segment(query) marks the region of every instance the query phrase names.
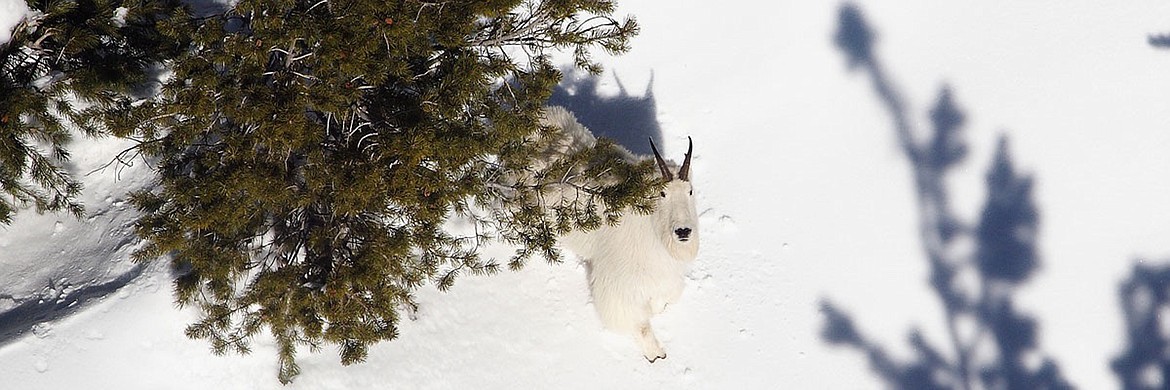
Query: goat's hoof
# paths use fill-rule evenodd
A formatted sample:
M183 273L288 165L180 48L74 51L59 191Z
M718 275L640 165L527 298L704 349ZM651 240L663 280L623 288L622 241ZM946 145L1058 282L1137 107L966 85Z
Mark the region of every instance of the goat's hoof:
M658 360L664 360L666 359L666 355L665 353L661 353L661 354L654 356L645 356L649 363L654 363Z

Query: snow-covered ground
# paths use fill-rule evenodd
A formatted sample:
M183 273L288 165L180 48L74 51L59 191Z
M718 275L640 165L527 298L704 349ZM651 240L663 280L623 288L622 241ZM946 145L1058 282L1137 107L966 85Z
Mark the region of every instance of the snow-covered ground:
M611 72L598 80L595 100L622 116L653 115L668 155L681 156L688 136L695 138L694 176L703 232L703 246L681 301L654 321L670 358L648 365L631 339L603 331L588 300L583 268L575 264L551 265L533 262L521 272L460 279L449 292L422 291L419 319L402 323L400 339L372 348L367 363L342 368L333 350L301 354L302 373L289 388L816 388L837 389L882 388L861 353L828 345L821 336L820 300L830 299L854 318L860 328L899 358L911 356L904 337L915 327L935 344L945 345L942 306L930 292L917 227L917 207L910 167L897 146L889 116L863 73L848 71L844 55L832 44L841 3L797 1L663 2L625 0L620 11L638 16L642 32L627 55L603 60ZM1040 350L1055 359L1068 381L1087 390L1119 387L1108 363L1123 347L1123 324L1116 290L1137 258L1170 259L1170 66L1170 51L1151 48L1145 40L1150 33L1170 32L1170 3L1011 2L985 3L916 0L900 2L858 1L878 37L876 53L918 127L923 129L940 85L949 85L967 118L968 158L950 180L955 211L969 221L977 217L984 198L984 178L998 134L1008 135L1014 163L1035 178L1042 269L1015 298L1019 310L1037 318ZM89 219L23 213L13 225L0 228L0 374L5 388L242 389L277 388L274 347L260 338L252 356L213 356L205 343L186 339L181 332L194 313L173 307L166 267L135 268L125 258L135 245L126 224L134 215L119 199L149 179L140 165L117 174L111 169L84 176ZM120 147L115 141L77 140L74 171L84 174L107 162ZM0 0L0 31L4 25L17 0ZM617 110L636 104L640 112ZM506 257L508 248L490 248Z
M29 11L27 4L22 1L5 1L0 3L0 42L6 42L10 40L13 28Z

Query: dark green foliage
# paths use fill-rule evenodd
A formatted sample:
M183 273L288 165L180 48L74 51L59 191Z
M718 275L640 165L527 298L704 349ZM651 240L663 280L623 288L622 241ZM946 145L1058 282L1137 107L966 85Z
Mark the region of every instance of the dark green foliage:
M221 15L160 27L164 35L191 45L174 60L173 72L157 99L115 110L129 125L117 133L142 140L135 150L158 160L158 187L134 194L131 201L144 212L137 229L149 243L135 255L141 262L169 255L181 275L174 285L179 304L199 306L204 316L186 330L189 337L209 339L215 352L248 352L248 341L267 327L279 344L280 380L286 383L299 372L293 356L299 346L338 345L343 365L363 361L371 343L396 338L400 307L413 306L412 291L428 281L447 289L458 273L491 274L500 268L492 259L481 259L477 250L486 240L501 239L521 246L508 265L517 269L533 254L558 259L553 240L560 233L614 221L622 210L649 211L648 194L656 189L649 164L630 165L608 142L549 163L534 163L554 133L539 127L542 108L561 76L545 53L551 49L573 51L578 66L597 71L588 56L590 47L621 53L636 30L635 23L610 19L613 2L588 0L506 1L242 1ZM580 190L582 202L545 202L547 193L560 187ZM476 232L460 236L443 227L452 216L473 219Z
M149 80L152 67L174 52L174 45L167 45L153 27L176 7L177 2L97 0L85 1L29 0L28 5L35 13L17 26L10 42L0 46L0 191L7 196L0 197L0 224L10 223L13 213L22 206L32 204L38 212L64 210L80 216L83 207L74 200L81 187L61 165L71 156L66 148L71 138L71 125L89 136L101 133L104 124L97 112L119 105L128 105L130 93L141 89L143 83Z

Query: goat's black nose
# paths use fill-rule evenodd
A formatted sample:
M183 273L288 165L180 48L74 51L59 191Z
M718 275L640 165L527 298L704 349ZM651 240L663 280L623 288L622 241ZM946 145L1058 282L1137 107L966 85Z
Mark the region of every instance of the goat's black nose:
M675 233L679 238L679 239L684 240L688 239L692 231L690 228L679 228L674 231Z

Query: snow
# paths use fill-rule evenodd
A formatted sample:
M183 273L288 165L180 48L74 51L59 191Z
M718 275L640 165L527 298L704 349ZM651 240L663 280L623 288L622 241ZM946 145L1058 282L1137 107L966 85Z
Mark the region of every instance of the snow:
M896 142L890 118L863 73L848 71L843 54L832 44L840 3L791 1L710 3L682 0L669 7L647 0L622 1L619 12L636 15L643 29L628 55L601 58L611 73L597 79L599 99L622 97L651 105L666 155L682 155L689 135L696 141L693 169L703 232L702 248L681 300L653 322L669 358L646 364L632 339L603 330L589 302L583 268L572 262L554 266L534 261L525 270L488 277L463 277L449 292L421 291L419 320L402 322L400 339L373 347L366 363L342 368L333 349L299 355L303 373L288 388L883 388L860 352L828 345L821 336L820 302L828 298L857 321L858 327L898 358L912 356L905 337L915 327L936 346L946 339L941 303L929 292L927 263L920 248L913 178ZM1037 318L1040 352L1055 359L1067 379L1080 388L1106 389L1120 386L1108 363L1122 350L1124 335L1117 288L1138 259L1170 259L1170 131L1170 71L1170 51L1149 47L1147 35L1170 32L1170 3L1143 1L1122 4L1044 1L1025 4L914 0L898 3L858 1L877 37L876 54L905 99L915 127L924 128L939 87L948 84L967 119L968 158L949 180L955 210L967 221L977 217L984 198L984 176L1000 134L1008 135L1014 164L1036 179L1035 200L1041 214L1039 240L1042 268L1015 297L1019 310ZM252 356L213 356L204 342L185 339L181 330L196 314L173 306L166 267L135 269L125 257L136 245L127 226L134 213L122 203L123 191L147 184L148 175L140 165L115 174L112 168L85 176L88 217L78 222L64 216L23 213L13 225L0 229L0 377L22 389L122 388L129 389L277 388L274 348L268 339L256 339ZM76 172L83 174L107 162L124 146L114 141L79 139L74 147ZM0 0L0 32L15 13L24 12L20 0ZM39 302L36 320L3 317L20 303ZM23 326L20 336L2 331L13 322ZM509 248L488 249L505 257Z
M0 1L0 46L10 40L13 30L29 11L27 4L23 1L10 0Z

